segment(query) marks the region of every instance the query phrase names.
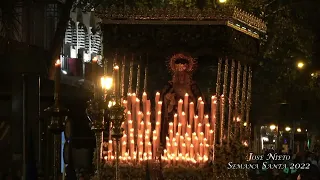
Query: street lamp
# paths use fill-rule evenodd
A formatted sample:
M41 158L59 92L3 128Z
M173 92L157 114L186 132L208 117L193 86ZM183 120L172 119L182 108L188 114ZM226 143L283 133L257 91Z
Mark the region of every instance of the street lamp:
M272 130L272 131L276 129L276 126L274 125L270 125L270 130Z
M298 62L297 64L297 68L300 69L302 69L303 68L305 64L302 62Z
M292 129L290 127L286 127L285 130L286 131L288 132Z

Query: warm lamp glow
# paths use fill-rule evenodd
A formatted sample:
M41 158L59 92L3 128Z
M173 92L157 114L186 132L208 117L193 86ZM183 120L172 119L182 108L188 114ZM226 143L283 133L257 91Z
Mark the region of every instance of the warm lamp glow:
M301 69L303 68L305 64L302 62L298 62L297 65L298 68Z
M301 128L297 128L297 132L301 132L302 131Z
M272 130L272 131L276 129L276 126L274 125L270 125L270 130Z
M61 64L61 62L59 58L55 63L55 66L60 66Z
M219 0L219 3L226 3L228 1L226 0Z
M97 62L98 60L97 56L96 58L95 56L92 60L93 62Z
M113 83L113 79L110 77L102 77L101 80L101 86L102 88L107 90L111 89Z
M119 70L119 66L117 64L115 67L114 65L114 70Z
M245 128L247 125L247 123L245 121L243 125Z
M287 132L291 130L291 128L290 127L286 127L285 130L286 132L287 130Z

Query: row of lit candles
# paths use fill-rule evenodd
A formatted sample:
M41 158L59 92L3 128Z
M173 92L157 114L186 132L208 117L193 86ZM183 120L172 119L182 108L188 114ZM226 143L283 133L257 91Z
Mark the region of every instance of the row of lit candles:
M201 98L198 98L197 106L199 114L195 116L194 103L190 102L182 111L182 105L185 104L183 100L178 101L178 110L174 117L173 121L169 123L169 135L166 139L166 148L163 155L164 159L176 161L178 159L181 161L194 161L198 162L198 160L205 161L208 159L210 147L213 145L213 130L214 124L210 124L208 115L204 115L204 104ZM154 158L160 144L161 118L162 101L160 101L160 93L156 93L155 100L156 104L155 109L156 114L154 130L152 132L152 127L150 119L151 114L150 111L151 106L150 102L147 98L147 94L143 92L142 99L142 112L140 108L141 103L134 93L132 94L128 94L127 99L122 101L126 109L127 117L127 121L122 125L126 132L122 138L121 151L119 152L122 160L135 160L142 161ZM106 160L112 160L115 155L114 148L115 144L110 138L106 146L108 150L104 155ZM184 100L188 102L188 94L186 94Z

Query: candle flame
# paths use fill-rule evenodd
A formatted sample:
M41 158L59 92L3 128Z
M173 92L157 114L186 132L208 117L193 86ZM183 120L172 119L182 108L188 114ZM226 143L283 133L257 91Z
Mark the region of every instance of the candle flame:
M202 101L202 98L200 97L197 99L200 101Z
M92 60L92 62L97 62L98 60L97 56L96 58L95 56Z
M156 96L160 96L160 93L158 92L156 92Z
M185 95L185 96L189 96L187 92Z
M146 92L143 92L143 96L147 96Z
M241 121L240 117L237 117L236 120L238 122L240 122Z
M181 99L180 98L179 103L183 103L183 100Z
M59 58L57 61L56 59L55 66L60 66L61 64L61 62Z
M117 65L115 65L113 69L115 70L119 70L119 66Z

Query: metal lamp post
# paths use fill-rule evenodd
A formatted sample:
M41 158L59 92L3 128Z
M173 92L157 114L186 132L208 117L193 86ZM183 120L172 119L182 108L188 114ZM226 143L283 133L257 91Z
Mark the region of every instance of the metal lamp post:
M48 127L48 129L52 132L54 136L53 143L54 158L53 165L53 178L54 180L58 180L60 179L61 159L61 134L64 130L65 125L65 121L67 118L68 109L61 107L60 102L60 84L61 68L61 64L60 60L58 60L55 65L55 71L56 69L55 78L55 82L54 101L54 105L44 110L49 114L50 118L50 121Z

